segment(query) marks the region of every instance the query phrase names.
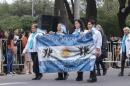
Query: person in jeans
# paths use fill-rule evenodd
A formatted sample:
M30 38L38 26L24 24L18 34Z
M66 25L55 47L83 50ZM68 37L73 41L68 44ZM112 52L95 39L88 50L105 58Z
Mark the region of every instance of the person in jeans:
M8 38L7 41L7 74L12 74L13 72L13 60L14 62L13 58L14 59L13 57L15 52L14 47L14 43L13 38L14 40L14 34L10 33Z

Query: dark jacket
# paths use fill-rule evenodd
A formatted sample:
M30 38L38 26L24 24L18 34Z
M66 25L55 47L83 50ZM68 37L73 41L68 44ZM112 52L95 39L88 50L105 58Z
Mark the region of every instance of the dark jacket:
M107 53L108 49L107 38L105 34L101 32L102 38L102 45L101 49L102 55L101 54L102 58L107 58Z

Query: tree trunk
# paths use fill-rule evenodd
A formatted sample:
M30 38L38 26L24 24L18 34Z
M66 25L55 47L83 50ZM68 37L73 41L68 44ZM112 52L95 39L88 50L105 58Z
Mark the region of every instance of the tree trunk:
M118 16L119 26L121 34L122 36L123 34L123 29L126 25L126 20L130 12L130 0L128 0L128 6L126 8L125 4L126 6L126 0L118 0L119 2L119 11L117 15Z
M60 16L61 18L60 22L64 24L68 27L67 24L68 26L68 18L67 13L65 8L64 1L62 0L55 0L55 5L54 12L54 16Z
M72 11L74 15L74 2L75 1L71 0L72 7Z
M59 2L62 0L55 0L54 9L54 16L58 16L59 15L60 7Z
M96 1L94 0L86 0L87 4L86 11L86 18L88 19L92 19L97 20L97 14Z
M74 19L80 19L80 0L74 0Z
M67 0L64 0L64 2L67 12L69 19L72 24L74 23L74 15L71 11L71 9Z

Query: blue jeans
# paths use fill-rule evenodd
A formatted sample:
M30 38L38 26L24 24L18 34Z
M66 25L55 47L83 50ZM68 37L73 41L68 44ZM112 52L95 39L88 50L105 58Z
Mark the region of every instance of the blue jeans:
M8 49L7 54L7 71L8 73L13 72L13 53L12 49Z

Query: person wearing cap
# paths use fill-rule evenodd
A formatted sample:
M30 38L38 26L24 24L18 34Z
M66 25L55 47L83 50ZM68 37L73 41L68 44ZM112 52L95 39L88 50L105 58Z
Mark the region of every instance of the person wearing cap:
M128 27L124 27L123 32L124 30L124 35L122 39L121 50L120 49L120 54L122 54L121 65L121 72L117 75L121 76L124 76L124 72L125 62L128 57L130 57L130 28ZM130 74L129 73L129 75L130 75Z

